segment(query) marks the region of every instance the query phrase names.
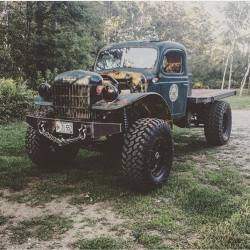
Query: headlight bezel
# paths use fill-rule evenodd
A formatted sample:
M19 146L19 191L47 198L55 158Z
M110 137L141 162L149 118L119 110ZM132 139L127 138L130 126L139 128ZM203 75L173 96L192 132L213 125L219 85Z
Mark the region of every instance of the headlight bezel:
M38 89L39 96L40 96L46 100L49 100L51 97L52 93L52 89L50 84L46 82L41 84L40 85Z
M101 95L104 100L108 102L111 102L118 98L119 92L119 90L114 85L110 83L107 84L101 85L96 86L96 94L100 96Z

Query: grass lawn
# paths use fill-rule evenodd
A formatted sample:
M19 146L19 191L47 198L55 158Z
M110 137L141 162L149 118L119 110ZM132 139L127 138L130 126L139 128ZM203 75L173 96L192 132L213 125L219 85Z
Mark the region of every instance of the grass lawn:
M174 167L168 182L162 188L149 193L141 194L132 192L123 182L119 168L105 166L100 154L82 150L70 168L65 167L56 171L40 169L34 166L24 153L24 138L26 127L25 123L16 123L6 126L0 126L0 198L1 200L1 190L10 190L9 195L5 199L34 207L40 207L57 198L69 196L69 204L77 207L100 202L108 202L127 222L122 226L130 231L130 239L117 238L105 235L87 239L82 235L71 246L83 249L107 249L128 248L140 246L150 249L201 248L220 249L250 249L250 207L249 184L247 179L241 175L233 162L221 161L214 156L216 149L207 147L201 132L182 129L175 129L174 133L175 143L175 160ZM44 241L53 239L63 235L75 225L71 219L64 216L52 215L32 218L21 221L16 225L8 224L9 219L0 213L0 225L7 225L14 243L24 242L33 237ZM230 102L235 104L239 103L232 98ZM120 228L113 227L112 231L119 231ZM90 220L84 220L92 224L97 222Z
M231 105L232 109L250 109L250 95L246 95L242 96L234 96L224 99L227 100Z

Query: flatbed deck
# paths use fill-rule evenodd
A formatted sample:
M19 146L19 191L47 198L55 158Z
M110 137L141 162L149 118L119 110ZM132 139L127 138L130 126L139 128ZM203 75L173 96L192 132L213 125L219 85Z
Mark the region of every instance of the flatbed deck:
M191 103L197 104L200 103L211 103L217 100L236 95L236 90L230 90L212 89L192 89L192 93L191 96L188 96L188 102Z

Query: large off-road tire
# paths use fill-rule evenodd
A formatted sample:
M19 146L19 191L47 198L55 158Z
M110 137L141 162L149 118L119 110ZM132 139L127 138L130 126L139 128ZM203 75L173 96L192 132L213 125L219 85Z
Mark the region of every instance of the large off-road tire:
M154 188L165 182L171 170L173 158L173 142L170 127L164 120L158 119L143 118L136 121L125 135L122 153L122 169L123 169L128 182L135 188L142 190L149 190Z
M222 101L217 101L212 104L209 107L206 121L204 129L205 135L207 142L209 145L218 146L226 144L230 138L232 126L232 117L230 104L226 102Z
M27 130L26 137L26 151L32 162L39 166L45 167L49 167L58 166L58 164L66 164L72 161L76 156L79 150L79 146L75 145L70 145L63 147L59 147L55 145L54 145L48 140L41 135L40 135L38 131L33 128L34 127L29 126Z

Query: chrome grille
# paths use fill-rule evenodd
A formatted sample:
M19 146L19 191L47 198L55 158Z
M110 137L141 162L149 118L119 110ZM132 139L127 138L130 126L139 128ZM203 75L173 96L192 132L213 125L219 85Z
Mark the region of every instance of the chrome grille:
M53 105L55 109L56 115L57 117L64 118L90 119L89 104L89 99L90 97L89 92L89 88L87 85L65 84L54 84L52 87L52 91Z

